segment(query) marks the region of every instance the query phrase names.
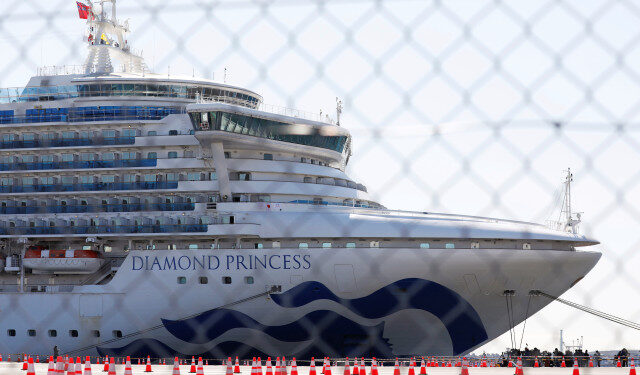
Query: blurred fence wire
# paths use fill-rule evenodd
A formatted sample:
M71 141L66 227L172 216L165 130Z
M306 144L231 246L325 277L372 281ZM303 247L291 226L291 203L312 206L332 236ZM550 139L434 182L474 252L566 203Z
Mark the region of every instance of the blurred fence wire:
M131 18L132 44L143 50L147 63L154 72L212 78L258 91L268 102L334 117L336 96L345 102L341 124L353 134L353 153L347 171L356 181L365 183L374 199L391 208L460 213L541 222L557 218L557 198L564 171L570 166L575 176L574 195L575 210L583 213L582 233L601 242L595 249L605 254L593 272L571 290L565 298L635 321L640 320L638 278L640 233L640 56L640 4L630 0L472 1L334 0L218 1L118 0L120 17ZM24 85L40 66L82 63L85 53L74 1L5 1L0 6L0 44L4 57L0 63L0 81L4 87ZM556 346L560 329L572 337L582 336L588 349L618 349L638 345L640 334L553 303L528 320L526 331L518 325L516 341L551 350ZM498 353L514 344L504 335L478 350ZM139 279L137 285L152 288L155 282ZM180 294L170 294L171 304L180 303ZM146 321L138 320L141 331L151 327ZM477 267L493 268L490 261Z

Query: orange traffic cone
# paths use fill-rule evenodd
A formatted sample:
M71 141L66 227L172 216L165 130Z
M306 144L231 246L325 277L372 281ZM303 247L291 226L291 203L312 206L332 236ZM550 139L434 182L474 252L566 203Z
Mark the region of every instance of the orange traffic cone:
M173 368L172 375L180 375L180 370L179 365L180 367L180 362L177 356L176 358L175 356L174 360L174 364Z
M354 360L353 368L352 373L351 375L359 375L360 372L359 369L357 356Z
M57 375L63 375L64 373L64 361L63 357L59 356L58 356L56 360L55 373Z
M132 375L132 371L130 359L130 356L127 356L126 359L124 375Z
M400 372L400 370L398 358L396 358L395 362L393 375L401 375Z
M589 359L588 367L592 367L590 368L594 367L594 364L592 356L590 356Z
M376 358L374 356L372 359L372 363L371 368L370 375L378 375L377 362Z
M573 370L572 375L580 375L580 371L579 370L577 358L574 357Z
M413 359L411 359L410 362L409 366L408 375L415 375L414 364L415 364Z
M560 367L565 368L566 366L566 364L564 356L563 356Z
M233 368L231 356L230 358L229 356L227 362L226 375L233 375Z
M28 359L26 355L23 355L23 361L22 370L28 370Z
M539 367L538 357L536 356L535 360L534 365L533 367L535 368L539 368L540 366Z
M422 357L421 360L420 370L419 375L426 375L426 370L424 357Z
M315 359L316 358L312 357L310 362L309 375L316 375L315 363Z
M189 373L194 373L196 372L196 368L195 359L193 355L192 357L191 364L190 368Z
M463 357L462 361L462 365L460 375L469 375L468 366L467 362L466 357Z
M343 374L346 375L351 375L351 373L349 363L349 358L347 357L345 361L345 365Z
M297 358L293 357L292 362L290 375L298 375L297 364L296 359Z
M69 358L69 360L66 365L67 369L67 375L75 375L75 369L74 362L73 358Z
M105 356L105 359L103 368L103 372L108 372L109 368L109 357L107 356Z
M109 357L108 371L108 375L116 375L115 366L115 361L113 357L111 357L110 359Z
M79 357L76 358L75 373L77 375L82 375L82 367L81 358Z
M86 356L85 361L85 365L83 375L92 375L91 366L91 361L89 356Z
M151 362L150 360L150 356L148 355L146 363L145 370L144 372L152 372Z
M630 357L629 359L629 363L630 369L629 375L636 375L635 365L635 361L634 359Z
M483 355L483 356L481 364L480 368L481 367L487 367L486 355Z
M515 373L515 375L524 375L523 373L522 362L521 358L518 358Z
M199 357L198 359L198 363L197 368L196 375L204 375L204 371L202 357Z
M236 356L234 371L234 373L238 374L239 372L240 374L240 367L238 357Z
M28 360L27 375L35 375L34 365L33 358L29 357Z
M332 375L331 364L331 363L328 358L325 359L326 363L326 366L324 371L324 375Z
M53 357L51 356L49 356L48 365L47 375L55 375L56 372L54 366Z
M37 355L36 358L35 363L40 363L39 359L39 355ZM1 354L0 356L0 363L1 361Z
M619 357L617 360L616 367L622 367L621 362Z
M266 366L266 370L265 375L273 375L272 368L272 366L271 357L268 357L267 360Z

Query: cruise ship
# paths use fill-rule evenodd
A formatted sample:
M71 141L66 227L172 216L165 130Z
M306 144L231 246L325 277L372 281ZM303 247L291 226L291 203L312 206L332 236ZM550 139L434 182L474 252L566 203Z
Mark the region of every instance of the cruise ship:
M220 359L228 356L371 357L385 358L408 355L462 355L509 331L551 302L536 291L559 297L592 270L602 254L588 249L598 242L578 233L577 222L570 213L559 227L493 218L388 209L372 199L364 185L345 174L352 148L351 134L340 120L340 102L334 119L264 104L257 92L212 80L152 73L128 40L129 26L116 17L116 0L102 0L77 7L86 23L87 58L83 66L43 68L22 88L1 90L0 121L0 353L51 354L56 346L60 353L97 356L200 356Z

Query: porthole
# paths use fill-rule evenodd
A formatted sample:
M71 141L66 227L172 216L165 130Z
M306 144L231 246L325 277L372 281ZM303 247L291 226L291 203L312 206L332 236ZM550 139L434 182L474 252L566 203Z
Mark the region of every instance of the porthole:
M120 330L113 330L112 333L114 338L120 338L124 335L122 335L122 331Z
M208 278L203 276L201 277L199 277L199 283L202 284L208 284Z
M17 336L16 335L16 330L14 329L8 329L7 331L7 335L13 337Z
M225 284L231 284L232 282L232 278L228 276L223 276L222 279L222 283Z
M72 337L78 337L78 331L76 330L69 330L69 336Z
M94 337L99 338L100 336L100 331L98 330L92 330L91 333L92 337Z
M28 336L31 337L35 337L36 335L36 330L32 329L29 329L27 332Z
M254 284L254 278L252 276L248 276L246 277L245 278L245 283L248 284Z
M429 249L430 246L429 243L420 243L420 248L423 249Z
M48 332L48 336L51 337L57 337L57 330L49 330Z
M180 277L177 277L177 283L180 284L186 284L186 277L182 276L178 276Z

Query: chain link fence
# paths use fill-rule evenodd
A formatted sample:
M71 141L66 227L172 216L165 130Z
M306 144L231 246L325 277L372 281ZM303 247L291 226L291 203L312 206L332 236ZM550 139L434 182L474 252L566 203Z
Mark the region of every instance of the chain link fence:
M582 213L581 232L602 243L592 249L604 254L593 271L563 297L635 321L640 320L637 246L640 242L640 127L640 6L634 1L403 1L399 0L357 1L186 1L118 0L120 19L131 18L131 43L142 51L148 65L154 72L212 78L257 91L269 103L334 117L336 96L345 102L341 124L353 134L353 153L346 171L354 180L366 184L373 198L388 208L488 216L538 222L557 220L561 185L566 168L574 171L573 208ZM17 1L7 0L0 4L0 47L4 57L0 63L0 81L3 87L24 85L40 66L83 63L85 51L73 1ZM510 347L537 347L548 351L558 347L562 329L566 344L582 336L587 350L639 349L640 333L553 302L521 325L474 351L499 353ZM134 285L166 300L165 313L169 317L176 306L188 302L180 292L164 293L170 281L141 274ZM174 328L194 341L211 339L212 332L198 333L198 323L214 324L229 317L215 313L191 318L191 323ZM302 331L334 322L308 317L290 329ZM139 330L165 330L168 326L145 321L132 311L131 316ZM51 302L51 315L64 314L72 296ZM214 355L219 358L238 350L243 335L238 335L236 344L221 347ZM321 336L316 350L334 355L331 338ZM478 263L478 268L500 272L498 258ZM408 319L399 329L423 329L424 321ZM132 306L123 298L115 308L125 312ZM30 318L14 297L12 308ZM261 323L234 318L268 332ZM384 271L384 263L369 269L374 274ZM439 274L438 264L430 264L429 272ZM363 252L363 262L377 263ZM46 322L32 322L46 332ZM408 262L399 256L387 262ZM324 261L336 262L329 254Z

